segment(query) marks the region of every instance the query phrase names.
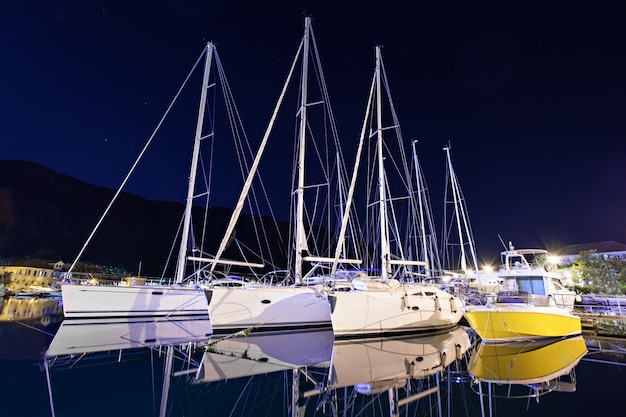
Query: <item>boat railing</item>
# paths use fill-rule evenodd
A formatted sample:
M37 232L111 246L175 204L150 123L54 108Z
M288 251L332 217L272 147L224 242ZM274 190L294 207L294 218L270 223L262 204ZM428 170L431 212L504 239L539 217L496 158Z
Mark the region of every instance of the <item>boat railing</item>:
M74 272L70 274L66 274L59 283L61 285L65 283L69 283L83 285L116 285L123 286L146 285L158 285L163 282L163 278L159 277L123 277L100 273Z
M600 295L591 294L581 296L581 301L576 304L577 310L590 314L607 315L615 315L626 316L626 296L612 295Z
M497 295L496 303L511 303L528 304L531 294L525 291L500 291Z
M575 294L565 292L567 293L552 293L550 296L552 300L553 305L563 308L569 309L573 309L575 301L580 297Z
M517 290L515 291L502 291L498 292L495 298L495 302L501 304L501 303L514 304L524 304L536 306L549 306L549 297L531 293L521 290ZM487 301L493 303L493 297Z

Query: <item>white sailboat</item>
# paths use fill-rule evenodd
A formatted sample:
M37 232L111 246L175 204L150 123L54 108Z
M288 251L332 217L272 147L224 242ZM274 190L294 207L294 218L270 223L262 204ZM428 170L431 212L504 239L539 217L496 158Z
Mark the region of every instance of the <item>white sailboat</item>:
M192 232L192 206L201 198L208 202L209 190L196 190L196 177L203 168L200 149L202 142L213 139L215 132L204 133L203 125L208 90L221 86L226 100L232 100L215 46L210 42L205 50L205 67L187 195L176 273L176 284L169 286L93 286L71 285L64 286L65 312L69 318L165 316L199 314L210 314L213 331L224 332L246 329L272 329L330 327L330 313L327 299L316 289L302 286L267 284L260 279L258 269L267 268L266 260L261 257L259 262L225 259L228 246L234 239L235 230L244 208L258 204L252 185L257 178L259 165L298 61L298 55L302 60L299 118L300 122L297 150L298 159L295 165L298 169L297 185L292 193L296 198L294 237L295 257L291 271L297 284L302 283L304 262L315 262L323 258L307 255L307 237L305 233L304 188L305 147L310 128L307 118L307 108L321 104L310 102L307 93L310 54L318 59L311 26L311 18L306 18L303 40L258 151L241 169L244 181L241 192L219 246L212 256L203 251L203 244L197 247ZM243 279L210 279L221 273L229 274L233 267L257 278L251 281ZM322 97L325 108L329 108L327 94L324 90ZM229 114L236 113L234 103L229 102ZM194 263L190 275L185 273L188 263ZM250 149L248 144L239 144L239 149ZM315 73L322 74L318 62ZM194 242L192 252L188 246L188 242ZM212 63L218 69L212 71ZM185 282L196 283L189 286ZM273 245L281 243L273 241Z
M206 289L209 296L209 309L214 332L229 332L243 329L270 330L301 329L323 327L331 327L330 310L326 297L320 292L319 287L307 286L308 278L318 267L343 260L325 256L335 244L331 238L321 239L312 235L314 229L331 217L332 199L322 211L319 206L306 208L305 192L311 190L315 200L320 199L320 194L332 195L330 183L331 175L327 166L320 167L322 173L312 181L310 171L304 172L308 165L307 148L311 147L314 156L325 163L337 159L335 169L341 171L343 166L334 121L315 40L310 17L306 17L303 38L265 133L220 247L213 259L205 259L207 271L213 273L230 238L246 198L279 112L282 107L296 68L300 62L301 68L297 114L297 127L294 168L292 180L292 233L290 266L286 272L293 278L294 285L272 285L242 282L242 285L223 285L217 280ZM329 144L316 144L310 114L315 110L323 113L324 121L328 124L322 132L332 132L334 142ZM309 84L313 84L309 74L317 74L318 97L313 97ZM328 149L337 149L334 154ZM326 231L331 229L326 222ZM322 243L322 249L317 248Z
M215 47L212 43L208 43L197 62L196 67L204 59L204 71L190 174L183 226L174 284L170 285L130 285L132 286L65 284L61 286L65 319L92 319L189 316L208 316L208 303L204 289L193 283L185 282L185 267L187 260L186 253L189 236L193 198L200 144L203 139L203 128L208 89ZM158 129L176 100L174 100L163 118L145 146L79 253L70 268L67 275L71 277L75 266L98 229L154 137Z
M412 282L416 279L428 277L425 272L429 264L425 253L420 260L409 259L409 247L420 248L423 244L407 242L415 233L403 237L400 230L399 211L395 204L401 201L408 202L408 213L415 214L414 194L410 184L408 163L405 155L398 121L391 101L388 83L384 69L380 47L376 47L376 66L350 188L350 196L353 192L362 152L369 126L374 156L373 163L375 175L369 174L373 187L371 207L375 209L371 217L375 225L376 237L365 240L374 247L369 261L380 266L380 274L373 277L363 271L360 277L352 280L353 291L335 291L328 294L332 309L331 316L334 332L337 337L365 336L404 332L427 331L450 328L456 325L462 317L463 301L433 286ZM406 196L393 196L390 191L391 185L385 164L399 169L399 179ZM398 142L400 161L391 161L394 156L387 151L391 145L383 140L383 133L391 129L395 131ZM383 88L385 89L388 106L385 110L392 116L393 125L383 126ZM344 220L340 238L347 226ZM349 198L347 210L352 202Z

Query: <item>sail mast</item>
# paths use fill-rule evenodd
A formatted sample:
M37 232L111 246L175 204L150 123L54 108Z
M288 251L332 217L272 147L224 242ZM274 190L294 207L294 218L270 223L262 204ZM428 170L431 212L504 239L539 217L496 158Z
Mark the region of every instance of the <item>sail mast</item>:
M298 172L298 180L296 192L296 208L295 245L295 265L294 276L296 284L301 283L303 275L302 269L303 251L307 250L306 235L304 228L304 189L305 177L304 166L306 135L307 119L308 68L309 48L311 17L305 17L305 31L303 41L302 70L301 85L301 99L299 112L300 116L299 137L298 150L299 150L297 166Z
M426 188L422 181L423 180L420 166L417 154L416 143L417 145L417 140L412 142L412 149L416 174L418 197L419 218L419 222L423 255L423 259L426 263L425 270L426 277L431 277L430 268L432 260L428 248L426 230L426 217L424 211L425 196L422 196Z
M201 95L200 99L193 151L190 172L183 224L176 274L175 283L181 283L184 279L187 248L191 225L191 215L193 204L197 168L200 152L200 145L203 138L202 133L206 105L207 93L209 86L211 64L214 50L214 45L209 41L205 50L205 63Z
M383 280L390 275L390 252L388 238L387 226L386 201L386 189L385 185L386 181L384 168L383 145L382 110L381 73L382 60L380 46L376 46L376 83L377 137L378 176L379 202L380 229L381 249L381 271Z
M465 272L467 271L467 256L465 252L465 248L466 242L464 241L463 232L467 238L467 244L469 247L472 265L476 272L478 269L472 233L469 225L469 221L458 181L452 165L450 153L450 147L449 145L443 148L446 153L446 156L450 182L452 191L458 235L459 235L461 269Z

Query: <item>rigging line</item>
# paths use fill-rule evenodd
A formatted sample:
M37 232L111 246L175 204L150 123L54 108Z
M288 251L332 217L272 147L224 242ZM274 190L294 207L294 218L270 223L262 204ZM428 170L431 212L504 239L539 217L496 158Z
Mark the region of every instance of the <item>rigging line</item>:
M298 56L301 50L302 46L301 44L288 74L287 81L282 90L263 138L247 177L238 201L233 211L222 242L215 255L215 260L218 261L225 249L225 244L232 233L243 207L248 191L252 184L253 177L260 162L261 157L263 154L279 110L295 68ZM210 268L212 272L216 265L215 261Z
M253 158L254 154L251 147L246 133L228 81L220 59L216 56L217 67L224 91L224 98L228 112L231 125L231 130L235 144L236 151L240 166L242 177L244 179L251 169L245 150L247 150L247 154ZM252 187L250 190L251 195L246 204L247 204L251 212L256 212L261 213L261 210L257 194ZM264 183L259 174L257 178L266 201L269 202L268 195ZM269 247L267 240L267 234L263 223L260 224L266 238L265 246ZM273 218L275 218L271 205L267 204ZM257 244L261 245L259 234L256 233ZM257 228L256 220L253 218L253 224L256 232Z
M202 52L180 87L167 109L150 136L148 140L135 160L131 168L117 190L109 204L106 208L73 262L67 272L70 275L98 229L106 216L122 191L124 187L153 140L156 134L167 117L198 65L201 61L206 52L206 47L204 47Z
M170 260L172 259L172 255L176 248L176 237L178 236L183 225L183 218L181 215L181 219L177 230L174 236L174 241L172 242L172 246L170 247L170 251L168 255L167 260L164 266L161 276L161 280L165 279L165 274L167 269L169 265Z
M13 321L16 323L20 325L30 329L49 336L55 336L55 334L53 333L47 332L42 329L39 329L35 327L19 321Z

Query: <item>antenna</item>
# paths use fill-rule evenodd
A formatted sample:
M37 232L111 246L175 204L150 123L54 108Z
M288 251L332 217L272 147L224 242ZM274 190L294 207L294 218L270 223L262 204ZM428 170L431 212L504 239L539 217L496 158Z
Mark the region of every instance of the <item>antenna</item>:
M508 249L500 235L499 233L498 235L497 235L505 250L509 250Z

